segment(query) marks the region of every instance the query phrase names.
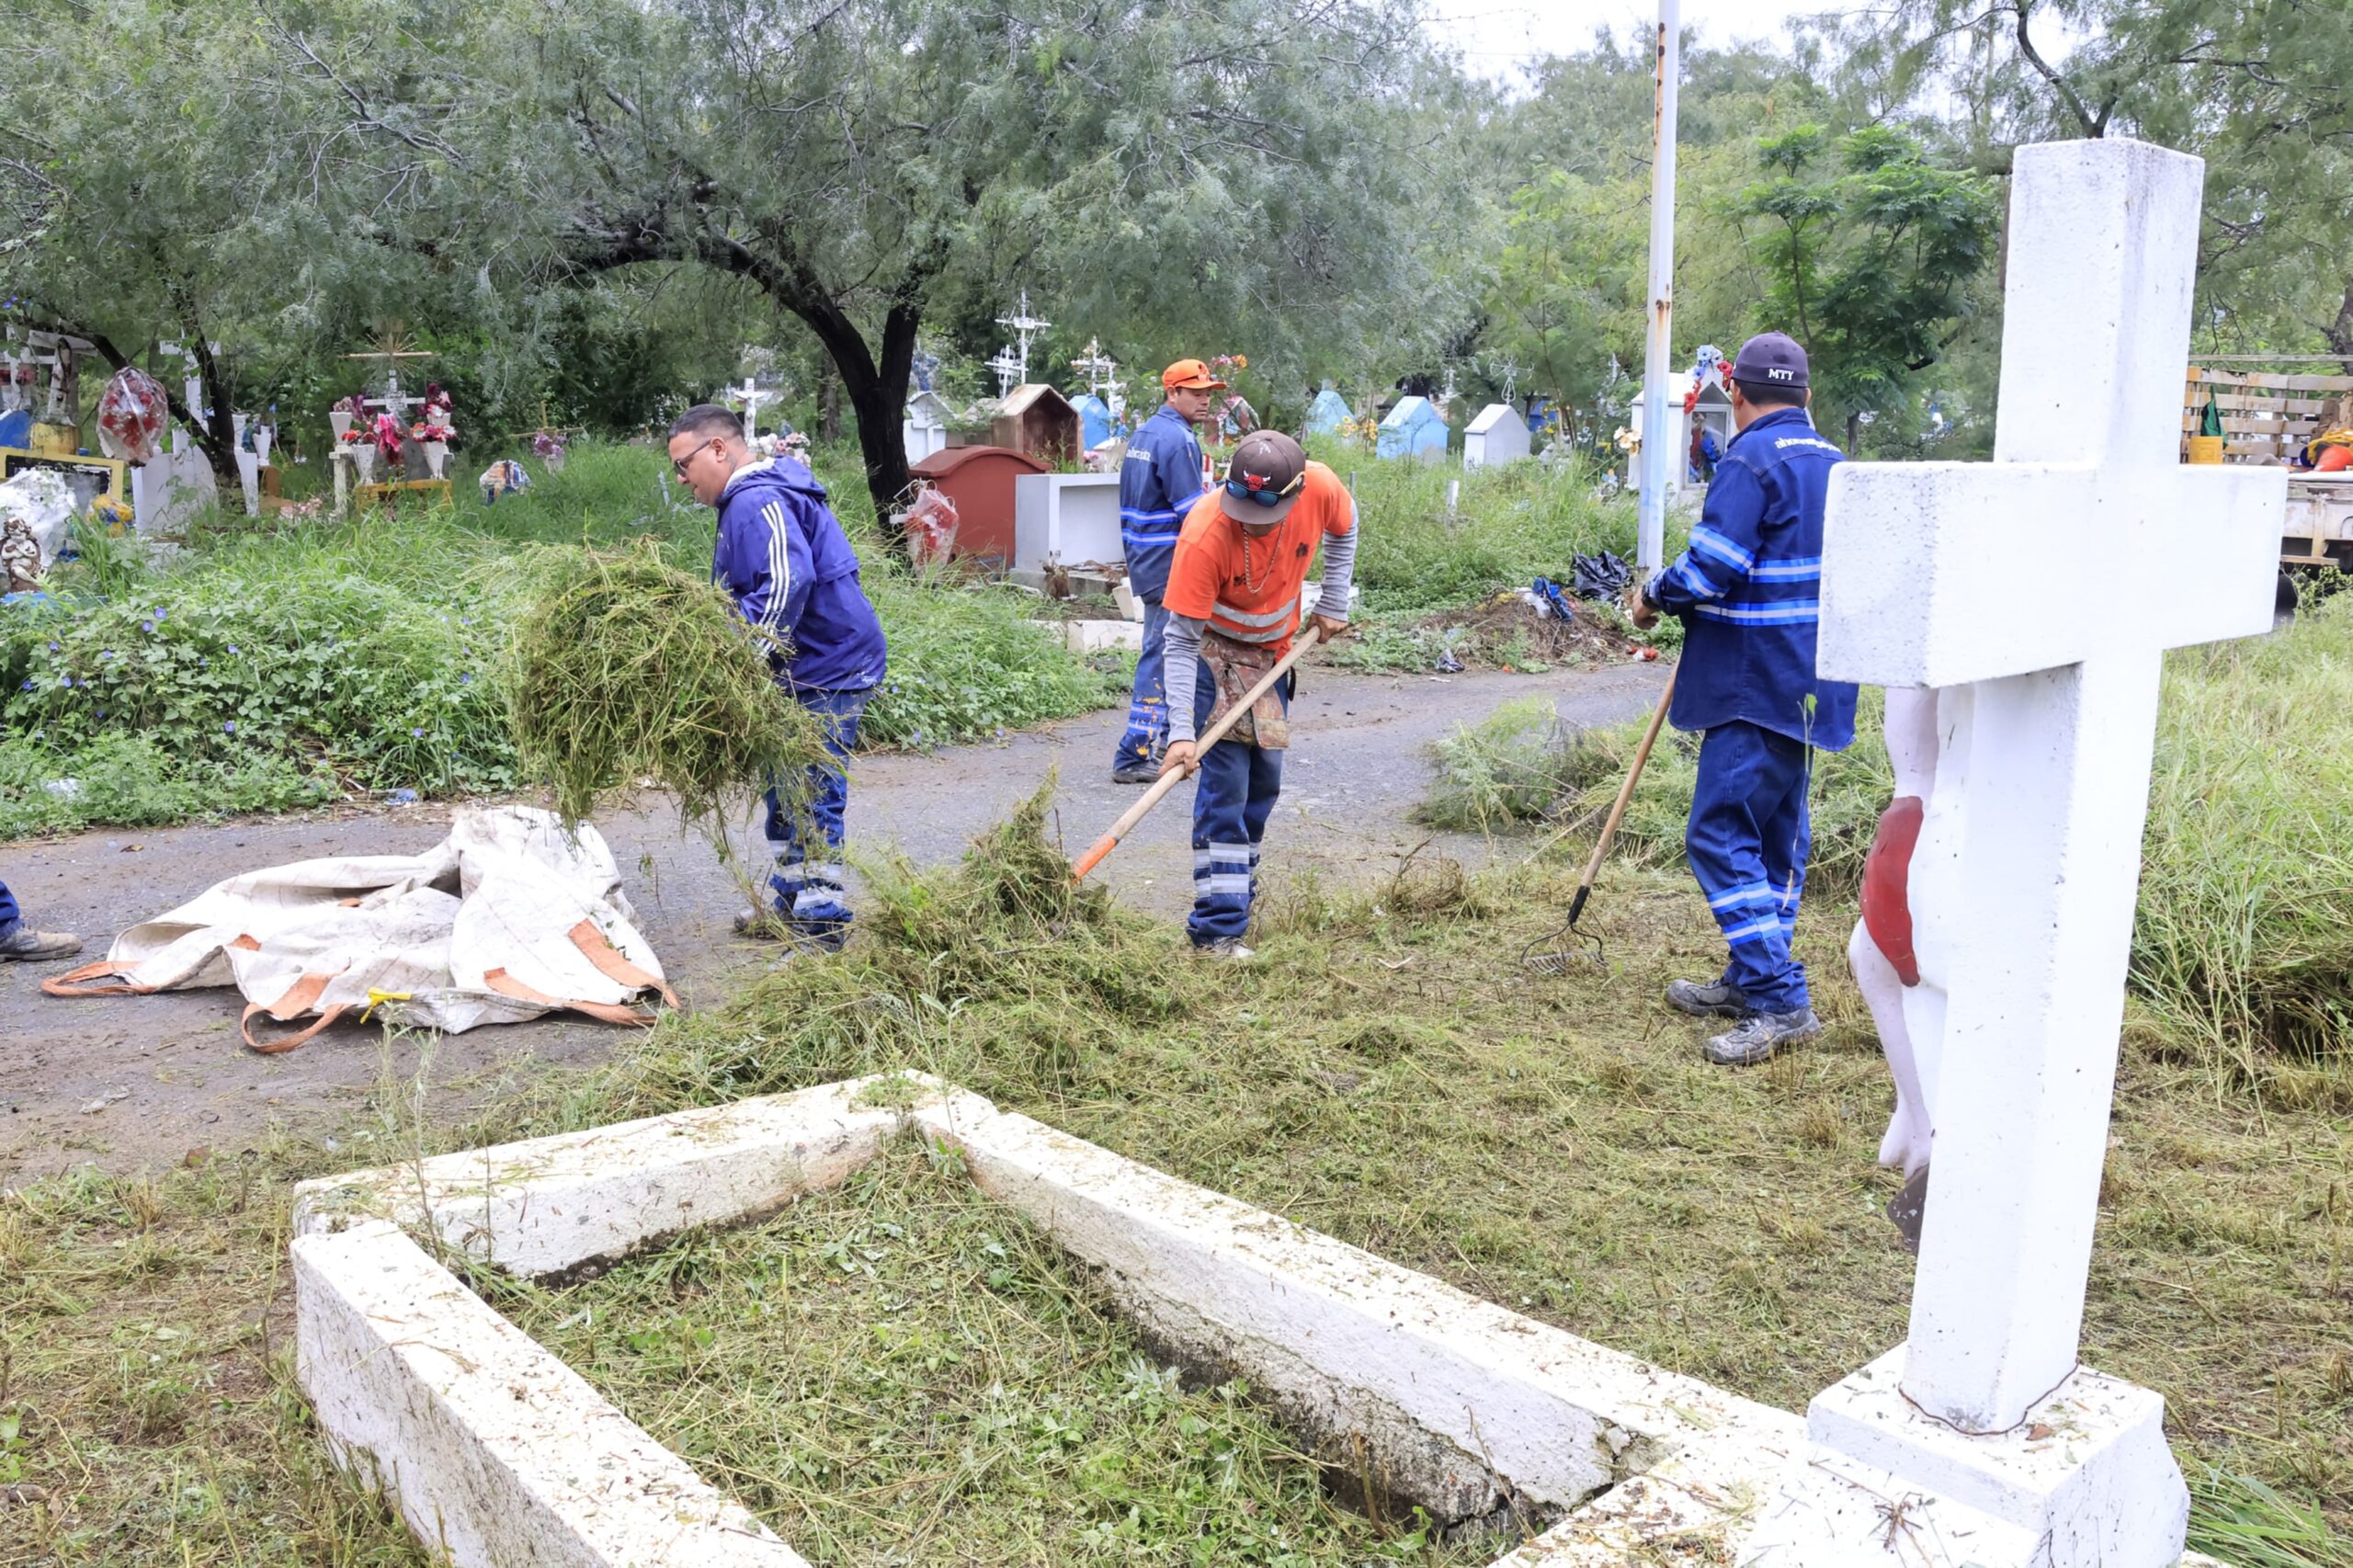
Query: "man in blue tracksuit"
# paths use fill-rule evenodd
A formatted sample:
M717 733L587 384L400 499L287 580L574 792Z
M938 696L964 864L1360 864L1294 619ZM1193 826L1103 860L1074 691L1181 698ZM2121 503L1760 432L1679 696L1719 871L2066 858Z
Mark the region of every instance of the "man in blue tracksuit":
M1810 748L1842 750L1852 742L1857 690L1851 684L1818 680L1815 670L1824 507L1829 473L1844 454L1816 433L1806 409L1810 399L1807 356L1790 337L1768 332L1744 344L1731 373L1735 436L1722 457L1685 553L1640 590L1633 619L1646 628L1663 612L1681 617L1688 631L1669 717L1677 729L1705 732L1687 838L1688 858L1731 951L1727 968L1712 983L1677 980L1667 987L1668 1004L1692 1016L1733 1017L1736 1026L1707 1042L1708 1059L1725 1065L1753 1064L1818 1032L1802 965L1790 950L1810 846L1808 799Z
M790 811L772 787L766 794L765 832L773 854L765 909L755 906L737 915L736 930L747 933L779 925L795 939L824 948L839 947L850 924L839 860L847 794L845 760L856 743L860 717L885 671L888 650L879 619L860 584L858 559L812 472L796 458L758 459L750 451L738 416L723 407L706 403L688 410L671 427L667 451L676 472L699 499L719 512L712 574L748 622L783 641L789 651L771 658L787 690L823 722L832 763L810 767L805 801Z
M0 961L44 961L68 958L79 952L83 945L79 937L39 931L24 921L15 897L4 881L0 882Z
M1120 783L1149 784L1159 777L1159 758L1169 727L1164 684L1164 644L1168 617L1162 602L1182 519L1204 492L1202 451L1193 427L1209 419L1213 393L1225 388L1200 359L1184 359L1168 366L1162 378L1166 402L1131 437L1120 470L1120 517L1128 586L1144 605L1144 636L1136 670L1128 724L1114 754L1113 778Z

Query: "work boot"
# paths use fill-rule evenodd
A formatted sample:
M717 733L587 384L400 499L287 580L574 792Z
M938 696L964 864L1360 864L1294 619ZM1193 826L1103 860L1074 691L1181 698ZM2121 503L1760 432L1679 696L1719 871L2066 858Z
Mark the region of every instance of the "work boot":
M1711 1039L1704 1048L1709 1062L1722 1065L1755 1065L1768 1061L1781 1049L1818 1036L1821 1026L1809 1006L1780 1013L1750 1012L1733 1029Z
M36 962L58 960L77 955L83 949L84 940L75 935L39 931L18 921L6 937L0 937L0 960Z
M1733 985L1722 981L1704 983L1678 979L1669 982L1665 996L1670 1006L1693 1017L1721 1017L1739 1018L1748 1016L1752 1010L1745 995Z
M1112 778L1115 783L1129 785L1150 785L1158 779L1161 770L1156 763L1146 761L1124 763L1114 769Z
M1197 944L1197 951L1207 957L1229 962L1247 962L1255 959L1255 950L1238 938L1228 938L1205 944Z

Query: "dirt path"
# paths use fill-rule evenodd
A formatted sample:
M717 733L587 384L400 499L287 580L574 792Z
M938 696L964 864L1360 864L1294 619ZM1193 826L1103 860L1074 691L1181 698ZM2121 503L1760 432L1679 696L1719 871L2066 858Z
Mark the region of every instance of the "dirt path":
M541 1063L582 1064L602 1058L619 1037L607 1026L560 1020L474 1031L424 1046L361 1025L338 1026L290 1054L259 1058L238 1046L233 990L61 1002L39 993L40 970L6 965L0 983L0 1187L85 1163L126 1171L176 1163L199 1146L220 1153L256 1146L277 1129L327 1137L365 1107L374 1088L410 1093L428 1048L429 1115L445 1116ZM1298 707L1283 798L1267 836L1271 864L1316 867L1336 881L1381 876L1430 834L1408 820L1429 778L1425 745L1514 697L1547 693L1565 723L1580 726L1627 719L1654 702L1663 666L1631 665L1540 676L1360 676L1313 670ZM81 931L97 957L115 930L178 904L223 877L324 854L414 853L440 838L450 813L441 805L358 815L247 819L219 825L90 834L0 847L0 872L43 926ZM1108 761L1122 714L1107 711L1016 736L1000 744L863 758L855 767L849 831L868 846L890 841L922 865L946 861L1058 765L1061 832L1074 851L1093 839L1137 794L1108 780ZM762 953L729 932L740 898L711 849L659 804L598 823L624 869L642 926L689 1004L711 1005ZM1180 918L1190 903L1188 789L1180 789L1098 872L1130 903L1159 917ZM1478 839L1443 835L1431 847L1475 863L1487 850Z

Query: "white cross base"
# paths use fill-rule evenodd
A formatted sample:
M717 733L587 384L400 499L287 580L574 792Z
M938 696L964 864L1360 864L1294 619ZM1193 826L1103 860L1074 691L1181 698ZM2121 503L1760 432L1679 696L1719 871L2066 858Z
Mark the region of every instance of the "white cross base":
M1818 668L1823 677L1943 690L1937 794L1955 790L1961 831L1927 869L1940 895L1942 1039L1915 1049L1939 1061L1927 1205L1907 1343L1813 1402L1808 1432L1821 1453L1875 1468L2023 1531L2042 1568L2162 1568L2179 1558L2186 1494L2161 1434L2161 1399L2077 1368L2077 1349L2110 1108L2164 650L2269 631L2285 499L2284 471L2181 465L2177 386L2187 356L2203 163L2146 143L2107 139L2021 147L2014 167L1997 436L1992 464L1840 464L1827 503ZM1917 1561L1892 1545L1881 1559L1800 1553L1779 1562ZM1987 1568L2014 1559L1972 1553Z

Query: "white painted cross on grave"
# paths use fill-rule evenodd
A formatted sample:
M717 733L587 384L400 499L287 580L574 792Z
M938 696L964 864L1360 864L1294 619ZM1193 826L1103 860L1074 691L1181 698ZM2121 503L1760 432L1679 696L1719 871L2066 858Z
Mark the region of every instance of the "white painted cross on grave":
M1969 689L1943 734L1938 790L1955 778L1965 826L1944 880L1952 947L1926 1218L1906 1346L1815 1400L1809 1426L1815 1442L2021 1528L2049 1567L2160 1568L2178 1556L2187 1500L2162 1437L2159 1397L2078 1367L2077 1353L2114 1079L2164 650L2268 631L2286 484L2281 470L2185 466L2179 460L2178 382L2187 361L2203 162L2144 143L2111 139L2022 147L2014 165L1996 437L1992 463L1844 463L1829 483L1818 667L1822 676L1896 687Z

